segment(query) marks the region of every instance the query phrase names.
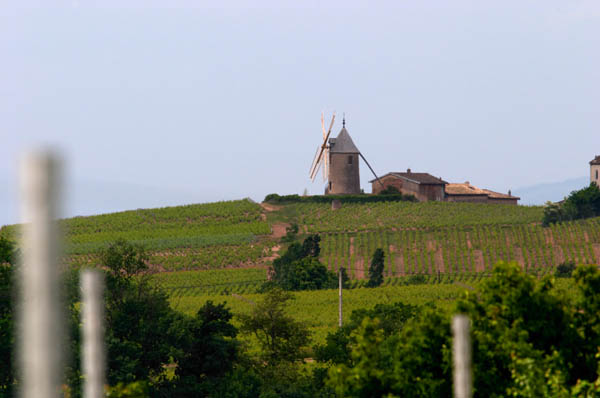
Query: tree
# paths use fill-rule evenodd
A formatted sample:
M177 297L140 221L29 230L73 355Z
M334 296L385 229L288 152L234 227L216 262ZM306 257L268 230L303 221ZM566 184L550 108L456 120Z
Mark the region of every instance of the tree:
M369 269L369 280L367 284L368 287L375 287L380 286L383 282L383 274L385 262L385 254L381 248L377 248L373 254Z
M120 382L127 383L155 378L164 372L163 365L169 362L184 333L183 317L170 307L167 294L142 274L147 268L147 255L142 247L123 240L119 240L108 246L100 255L102 263L106 270L106 336L108 356L107 378L110 385L115 385Z
M580 190L574 191L561 203L554 203L548 202L545 207L542 223L545 226L558 222L594 217L600 215L600 189L593 181L589 186Z
M17 250L14 243L5 237L0 234L0 265L4 263L9 263L7 264L15 265L17 256Z
M253 334L257 339L261 347L263 360L269 365L273 365L283 361L288 362L299 361L305 357L304 351L310 340L309 332L307 327L286 314L287 303L294 297L290 293L278 288L274 288L267 292L262 301L256 304L250 314L238 315L241 322L241 331L247 334Z
M485 281L476 292L465 292L451 313L464 313L471 319L472 329L474 388L474 397L512 396L517 397L571 397L598 396L599 387L597 350L600 345L600 273L595 266L579 267L573 272L576 299L567 298L552 291L553 279L548 277L538 281L535 276L524 273L516 263L498 263L494 269L492 277ZM386 336L377 323L366 318L360 328L350 335L350 360L329 369L328 385L343 397L424 396L450 396L452 383L451 357L450 314L438 309L424 307L415 318L409 319L399 332Z
M281 257L274 260L272 268L272 280L270 284L274 284L285 290L310 290L328 288L335 288L337 285L337 278L335 274L327 269L318 259L320 252L320 235L310 235L301 243L292 243Z
M3 363L0 367L0 397L11 397L14 389L15 373L15 361L13 356L14 336L13 291L14 282L13 284L14 267L0 264L0 363Z
M343 327L338 329L335 332L327 334L325 345L318 345L314 347L315 359L320 362L334 364L351 364L350 346L357 342L350 336L361 326L364 319L377 319L377 327L381 329L384 337L388 337L401 331L406 323L417 315L419 307L401 302L397 302L392 304L377 304L371 309L361 309L353 310L348 320Z
M215 305L212 301L208 301L198 312L195 318L189 320L186 325L189 332L186 336L181 353L177 361L175 388L173 392L174 396L206 396L219 387L219 381L224 379L233 369L234 365L238 358L240 349L239 342L235 339L238 330L230 323L232 316L231 312L225 307L225 303Z

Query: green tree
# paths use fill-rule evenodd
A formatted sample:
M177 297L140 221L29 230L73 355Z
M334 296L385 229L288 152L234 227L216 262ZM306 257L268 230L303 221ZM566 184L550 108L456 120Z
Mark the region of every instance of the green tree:
M381 329L384 337L399 333L407 322L416 316L419 307L401 302L397 302L392 304L376 304L372 309L359 309L352 311L348 321L343 326L334 332L327 335L325 344L314 346L315 357L319 362L335 364L351 364L351 359L350 348L355 342L351 336L361 325L364 319L378 319L377 327Z
M225 303L215 305L212 301L208 301L198 312L195 318L189 320L186 325L188 332L181 348L181 353L177 359L176 377L174 395L184 397L209 396L210 392L219 388L219 384L227 381L226 377L233 369L234 365L238 358L240 349L239 342L235 339L237 335L237 330L231 323L232 313L225 307Z
M369 280L367 284L368 287L376 287L382 284L384 279L383 274L385 262L385 254L381 248L377 248L374 252L372 258L369 268L368 275L369 273Z
M310 290L328 288L333 288L337 286L337 278L335 274L327 269L318 259L320 252L320 239L319 235L310 235L301 243L292 243L281 257L274 260L272 268L272 281L265 286L274 284L286 290Z
M261 347L263 360L268 364L273 365L282 361L293 362L303 359L306 355L305 349L310 341L310 334L307 327L286 314L286 310L289 300L293 299L292 294L281 289L275 288L267 292L262 300L256 304L250 314L239 315L241 326L240 330L247 334L253 334L257 339Z
M17 250L14 243L4 236L0 235L0 265L4 263L9 263L7 264L15 265L17 256Z
M595 183L591 183L588 187L573 192L561 203L554 203L548 202L545 207L542 223L545 226L558 222L600 216L600 189Z
M0 364L0 397L8 397L12 396L14 388L15 372L14 366L15 362L13 355L14 337L13 290L14 282L13 280L14 270L12 266L0 264Z
M185 327L182 316L170 308L167 294L159 287L152 283L144 273L147 269L147 255L142 247L119 239L102 252L100 257L106 272L106 336L108 356L107 380L111 386L121 382L127 384L136 381L146 381L159 378L164 372L163 366L168 363L185 336Z

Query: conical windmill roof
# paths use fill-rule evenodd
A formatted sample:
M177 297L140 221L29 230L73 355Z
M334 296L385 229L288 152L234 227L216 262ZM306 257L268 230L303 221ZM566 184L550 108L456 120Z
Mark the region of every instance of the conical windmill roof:
M329 140L330 146L329 153L347 153L356 154L360 152L353 142L350 136L345 127L340 131L337 137Z

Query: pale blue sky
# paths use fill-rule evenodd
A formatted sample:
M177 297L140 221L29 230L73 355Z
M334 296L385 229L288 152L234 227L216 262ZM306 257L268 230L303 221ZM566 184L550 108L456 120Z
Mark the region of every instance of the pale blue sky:
M0 225L17 221L15 178L18 155L34 144L51 144L65 155L70 187L64 212L65 216L139 207L251 197L259 201L268 193L322 192L323 182L309 183L308 168L320 139L320 113L338 111L337 134L343 111L353 140L379 174L407 169L428 172L452 182L469 182L503 192L513 188L588 175L588 161L600 151L600 2L596 1L337 1L283 1L189 2L109 1L29 2L4 0L0 6L0 173ZM370 192L368 168L361 167L361 184Z

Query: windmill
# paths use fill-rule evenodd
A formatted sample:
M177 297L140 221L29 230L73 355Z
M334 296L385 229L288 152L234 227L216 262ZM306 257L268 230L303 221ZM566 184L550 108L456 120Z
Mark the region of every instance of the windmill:
M326 194L360 194L359 162L359 156L365 162L379 183L383 185L365 158L355 145L345 127L345 119L344 117L342 129L336 138L329 138L332 130L335 119L335 114L334 112L328 131L325 130L324 115L321 116L321 122L323 138L322 142L318 147L309 172L309 176L313 182L321 168L322 169L324 182L329 181L325 191Z

